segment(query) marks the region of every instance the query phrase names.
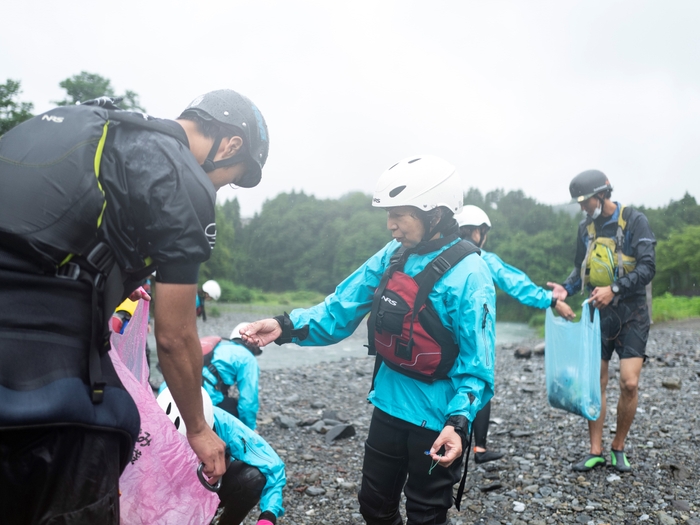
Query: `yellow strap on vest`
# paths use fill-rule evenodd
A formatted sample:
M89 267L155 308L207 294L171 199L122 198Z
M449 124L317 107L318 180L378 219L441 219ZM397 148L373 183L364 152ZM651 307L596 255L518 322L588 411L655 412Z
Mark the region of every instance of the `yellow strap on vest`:
M618 278L624 277L624 269L622 247L623 237L627 222L623 217L625 206L620 206L618 217L618 228L615 239L617 247L618 271ZM581 293L584 293L586 281L586 270L589 264L590 257L594 247L597 235L593 221L587 225L587 231L589 239L586 253L581 266Z

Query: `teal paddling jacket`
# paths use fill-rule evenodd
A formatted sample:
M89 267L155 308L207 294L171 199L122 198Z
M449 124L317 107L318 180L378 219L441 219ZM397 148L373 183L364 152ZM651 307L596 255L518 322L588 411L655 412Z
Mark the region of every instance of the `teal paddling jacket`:
M373 389L367 399L376 407L393 416L416 425L440 432L449 416L462 415L472 422L477 412L492 398L494 388L495 338L495 293L492 277L486 262L475 254L467 257L445 273L429 294L429 298L443 324L452 334L461 351L446 379L429 384L410 378L382 364L377 374ZM337 286L336 290L321 303L308 309L295 309L289 314L295 330L308 326L308 336L302 341L296 338L292 341L303 346L322 346L336 343L352 334L370 311L374 292L400 243L391 241ZM407 258L403 272L413 277L440 253L460 239L424 255L412 254Z

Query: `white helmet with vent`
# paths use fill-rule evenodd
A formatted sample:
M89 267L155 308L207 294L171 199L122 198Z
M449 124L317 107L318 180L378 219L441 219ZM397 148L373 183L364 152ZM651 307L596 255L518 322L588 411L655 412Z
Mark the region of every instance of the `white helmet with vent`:
M429 155L424 155L404 159L390 167L380 177L376 185L373 197L373 206L383 208L402 206L413 206L425 212L441 206L445 207L456 213L462 209L463 197L461 181L454 165L438 157Z
M491 228L491 223L488 216L481 208L473 205L465 205L460 213L456 214L455 217L459 226L472 226L477 227L484 224L490 228Z
M169 388L165 388L157 397L157 404L163 409L180 433L186 436L186 427L179 410L175 403ZM202 388L203 409L205 420L208 426L213 428L214 423L213 404L206 390Z

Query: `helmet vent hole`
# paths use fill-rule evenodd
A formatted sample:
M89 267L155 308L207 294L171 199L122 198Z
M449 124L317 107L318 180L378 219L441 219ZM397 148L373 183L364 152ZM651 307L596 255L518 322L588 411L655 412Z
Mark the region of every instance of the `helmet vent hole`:
M172 403L168 403L166 410L166 415L170 415L172 407Z
M400 194L406 187L406 185L402 185L395 188L389 192L389 196L393 198Z
M388 169L390 170L394 168L394 167L398 165L398 163L397 163L393 165L389 168Z
M408 165L409 164L413 163L422 159L419 158L418 158L408 161Z
M180 416L176 417L174 422L176 429L179 429L180 425Z

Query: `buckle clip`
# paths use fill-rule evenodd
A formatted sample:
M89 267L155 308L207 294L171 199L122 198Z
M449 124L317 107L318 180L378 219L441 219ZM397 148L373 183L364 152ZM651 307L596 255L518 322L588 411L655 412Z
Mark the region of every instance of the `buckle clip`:
M69 262L59 267L56 271L56 277L75 281L79 278L81 270L79 265L73 262Z
M106 273L112 261L111 250L107 244L102 241L95 246L85 258L86 261L102 273Z
M96 382L92 384L91 391L92 404L98 404L102 402L104 397L104 389L107 383L101 382Z
M451 267L450 263L445 259L441 256L439 256L432 261L431 266L437 273L441 275L448 271Z

